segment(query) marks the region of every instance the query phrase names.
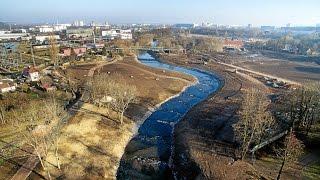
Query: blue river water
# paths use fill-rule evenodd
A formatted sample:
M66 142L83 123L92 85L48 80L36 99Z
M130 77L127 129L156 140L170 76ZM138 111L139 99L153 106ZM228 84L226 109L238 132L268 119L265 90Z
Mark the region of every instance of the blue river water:
M178 122L193 106L206 99L211 94L215 92L219 87L220 82L214 74L196 69L192 69L166 64L154 58L149 53L144 53L138 57L139 61L143 64L150 67L184 73L193 76L199 81L188 88L179 95L171 99L164 103L149 116L140 127L137 134L126 147L131 150L126 150L124 157L128 154L135 157L135 153L144 149L149 149L152 147L157 149L157 154L155 158L154 152L149 156L144 154L144 157L155 159L161 162L162 166L167 167L170 156L173 136L173 130L174 124ZM129 144L139 144L139 148L128 148ZM128 163L126 163L127 168L122 168L123 170L128 169Z

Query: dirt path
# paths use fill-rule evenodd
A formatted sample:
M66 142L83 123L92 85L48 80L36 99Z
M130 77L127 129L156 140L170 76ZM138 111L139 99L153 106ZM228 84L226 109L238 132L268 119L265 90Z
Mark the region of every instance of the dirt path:
M12 180L23 180L27 179L32 172L33 170L38 164L40 162L37 156L33 152L34 156L31 156L22 166L11 179ZM90 69L88 73L88 77L92 77L97 69L99 69L106 65L111 64L116 62L118 60L114 60L110 62L101 62L95 66ZM73 114L74 116L74 114L80 106L79 107L78 103L75 103L70 109L68 113ZM68 120L69 119L73 116L68 116ZM65 76L60 75L63 77Z
M164 78L178 80L188 83L192 83L190 81L183 78L170 76L166 75L162 75L152 72L149 71L136 66L131 65L123 63L118 63L125 66L130 66L132 68L138 69L138 70L152 75L160 78Z
M253 84L254 87L266 92L268 91L268 87L265 86L262 82L251 76L244 73L238 72L237 71L237 75L238 75L249 81Z

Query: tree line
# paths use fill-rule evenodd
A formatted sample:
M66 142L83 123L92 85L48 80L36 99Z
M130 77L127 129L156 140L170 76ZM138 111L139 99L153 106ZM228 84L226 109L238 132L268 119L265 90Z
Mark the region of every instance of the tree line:
M320 123L320 83L312 83L291 90L281 95L273 107L266 96L266 94L256 89L249 89L244 96L239 113L240 121L236 124L236 129L240 138L240 156L243 161L252 147L259 144L264 140L267 140L275 136L281 132L286 132L285 138L274 148L275 152L281 159L281 167L278 173L277 179L280 179L284 167L296 162L299 156L302 155L305 145L302 137L308 137L309 134L314 126Z

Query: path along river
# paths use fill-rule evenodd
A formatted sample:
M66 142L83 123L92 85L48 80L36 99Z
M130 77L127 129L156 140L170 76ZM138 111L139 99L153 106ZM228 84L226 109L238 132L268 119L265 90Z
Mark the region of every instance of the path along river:
M139 128L138 132L135 137L131 140L127 146L119 167L117 175L117 179L172 179L172 173L169 166L172 147L173 132L174 124L178 122L193 106L204 100L218 89L220 82L215 75L207 72L196 69L192 69L166 64L154 58L149 53L143 53L138 58L141 63L147 66L188 74L197 78L198 82L195 84L187 88L180 94L164 103L151 114L143 123Z

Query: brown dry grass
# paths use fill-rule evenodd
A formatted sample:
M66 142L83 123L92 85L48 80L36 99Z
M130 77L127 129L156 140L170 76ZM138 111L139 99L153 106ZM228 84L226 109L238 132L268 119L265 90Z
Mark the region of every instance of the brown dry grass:
M61 171L51 165L51 171L54 177L62 177L68 179L115 179L116 172L122 155L127 144L133 135L136 128L136 123L127 117L141 117L147 112L147 108L151 107L180 92L184 86L189 85L188 81L194 80L192 77L169 72L165 72L146 67L134 61L121 61L103 67L99 72L110 72L111 78L121 75L124 82L137 87L138 92L139 104L133 106L129 108L123 125L119 125L117 121L117 114L111 110L109 115L106 108L99 108L90 104L85 103L80 110L68 123L62 130L59 142L59 152L61 167ZM46 159L55 166L57 163L52 151ZM88 68L82 67L79 73L83 75L83 71L87 71ZM169 77L158 77L156 73L162 73ZM175 78L181 78L187 80L186 82Z
M127 142L133 134L132 130L133 122L128 119L125 119L124 124L120 126L115 120L117 116L116 112L111 112L107 116L105 108L98 108L90 104L84 104L79 113L71 119L70 123L62 130L59 141L59 154L61 165L61 171L53 167L52 167L51 171L55 177L63 176L68 179L114 179L117 168L117 166L122 155ZM52 151L46 159L53 164L58 164Z

